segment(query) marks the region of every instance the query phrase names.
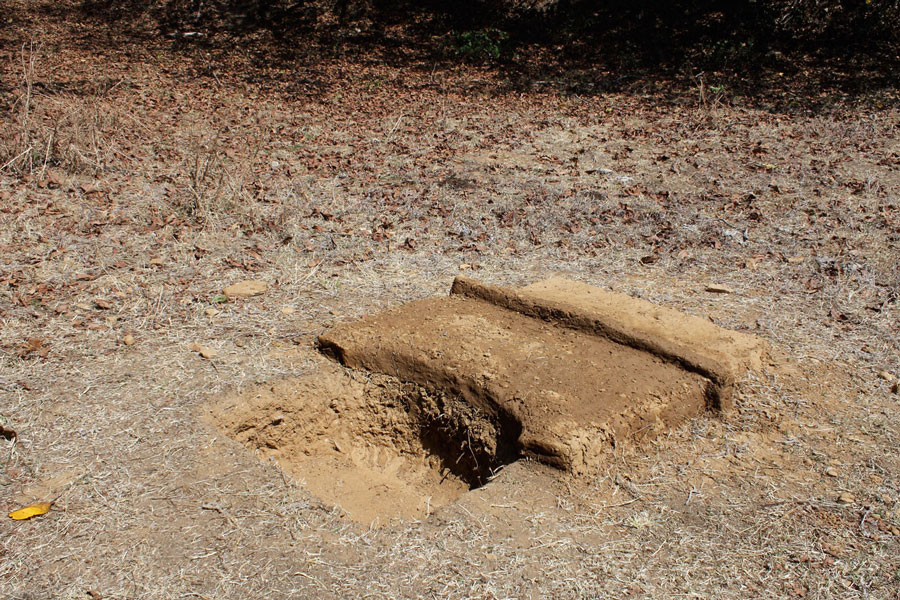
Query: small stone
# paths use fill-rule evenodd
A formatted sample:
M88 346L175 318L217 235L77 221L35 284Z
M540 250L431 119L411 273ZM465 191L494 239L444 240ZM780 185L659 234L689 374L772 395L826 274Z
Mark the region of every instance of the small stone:
M853 504L856 500L855 495L851 493L847 492L842 492L838 497L838 501L845 504Z
M206 316L213 317L219 314L221 312L220 311L214 308L208 308L204 311Z
M280 312L283 314L289 315L294 313L295 309L291 306L286 306L282 308Z
M154 257L149 260L149 264L157 266L162 266L164 263L163 259L159 257Z
M205 359L209 359L214 358L219 353L214 349L203 346L201 346L199 352L200 356Z
M833 467L829 467L829 468L825 470L825 474L831 477L837 477L840 475L839 474L838 470Z
M90 306L84 303L78 303L74 306L79 309L84 310L90 310L91 308Z
M199 344L197 343L193 343L189 346L189 350L192 352L199 352L202 348L203 347Z
M268 286L265 282L257 280L246 280L227 287L223 291L224 295L230 298L245 298L260 295L267 291Z
M884 380L888 382L893 382L895 378L893 374L890 372L886 370L881 370L878 374L879 377Z
M458 269L461 271L463 271L468 270L472 268L470 264L466 263L463 263L459 265Z
M123 341L126 346L130 346L134 344L135 343L135 339L132 334L128 334L124 337Z
M893 504L894 500L891 496L890 494L884 493L880 496L880 501L886 505L890 505Z

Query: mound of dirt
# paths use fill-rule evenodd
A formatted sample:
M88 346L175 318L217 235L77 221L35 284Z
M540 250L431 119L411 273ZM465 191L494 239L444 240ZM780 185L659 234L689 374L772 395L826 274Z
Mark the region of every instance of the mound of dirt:
M366 522L426 516L435 508L490 480L504 466L524 455L578 475L597 469L617 444L651 438L689 418L727 407L733 383L742 370L760 366L768 348L762 340L725 330L699 318L567 280L552 279L517 290L492 287L458 277L449 297L421 300L337 326L318 338L321 351L348 369L333 364L311 377L264 386L219 405L213 419L235 438L273 458L325 502L341 506L352 518Z
M521 431L517 443L520 453L578 474L597 466L606 452L620 440L650 437L706 409L719 410L727 405L738 370L759 364L766 345L758 338L727 331L701 319L571 281L553 279L518 290L495 288L457 277L450 297L413 302L354 323L341 324L318 338L322 350L347 366L382 373L454 394L501 422L514 422Z

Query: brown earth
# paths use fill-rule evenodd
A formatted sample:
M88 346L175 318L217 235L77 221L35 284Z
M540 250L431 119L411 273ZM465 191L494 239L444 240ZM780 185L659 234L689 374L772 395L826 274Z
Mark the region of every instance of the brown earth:
M658 435L669 426L701 413L714 398L716 408L722 395L729 396L735 373L708 356L728 357L729 365L759 360L760 341L743 334L735 334L676 311L665 312L647 303L558 279L524 288L522 293L533 301L519 311L506 309L519 294L457 278L453 288L457 295L411 303L356 322L341 325L319 337L319 345L343 364L393 376L454 394L493 419L514 427L518 452L577 473L597 468L600 458L624 440ZM584 323L604 323L604 328L571 328L575 305L581 307ZM460 292L489 298L492 302L463 297ZM557 298L564 297L570 311L564 312ZM729 388L723 395L720 381ZM750 347L758 352L756 357L750 356ZM628 338L624 344L612 340Z
M7 0L0 5L0 340L0 507L10 511L29 501L56 501L46 516L0 523L0 596L14 598L341 598L362 596L467 598L670 597L896 599L900 588L900 430L898 426L900 183L900 120L890 89L865 91L841 101L826 88L808 103L791 81L773 72L766 92L756 97L709 89L702 73L686 72L687 85L675 90L626 70L598 76L631 83L608 93L582 93L578 72L513 86L500 66L435 62L406 41L399 27L385 31L389 44L359 49L356 37L311 36L280 46L263 32L235 40L174 39L86 16L79 1ZM734 382L733 410L688 420L644 444L616 448L612 460L578 478L527 459L510 463L490 482L425 515L369 530L204 419L209 403L321 370L315 339L331 326L413 300L443 295L460 271L509 288L557 275L665 306L768 341L794 360L796 369L751 371ZM264 281L269 289L258 297L227 299L222 290L244 280ZM347 410L358 421L371 410L364 399ZM323 436L312 427L303 434L328 455ZM424 461L410 440L409 471ZM385 454L358 462L386 465ZM398 428L419 428L418 416Z
M217 403L212 414L212 423L222 428L232 437L258 450L263 458L272 458L305 489L328 505L337 506L354 520L369 525L389 524L399 519L425 519L439 507L457 498L474 484L475 473L460 472L457 461L436 451L437 401L423 389L403 384L389 377L365 376L333 369L324 363L314 375L262 386ZM458 407L463 416L456 419L472 439L486 438L485 443L491 443L490 425L466 417L471 411ZM440 401L441 415L452 413L452 403Z
M729 396L737 370L723 365L759 364L762 340L724 330L698 318L559 278L530 285L516 292L457 277L450 297L421 300L334 328L317 338L322 351L359 372L323 368L316 374L232 396L214 408L213 422L233 437L271 457L321 500L339 507L353 519L371 525L392 523L394 519L428 517L433 510L494 478L505 465L524 456L582 475L613 459L612 452L623 443L649 440L707 409L721 409L721 398Z

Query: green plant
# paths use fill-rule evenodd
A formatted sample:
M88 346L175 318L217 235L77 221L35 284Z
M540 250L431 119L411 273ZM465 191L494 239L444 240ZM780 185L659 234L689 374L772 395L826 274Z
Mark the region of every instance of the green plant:
M498 60L503 53L504 47L509 39L509 33L492 28L462 32L455 37L455 53L468 60L479 61Z

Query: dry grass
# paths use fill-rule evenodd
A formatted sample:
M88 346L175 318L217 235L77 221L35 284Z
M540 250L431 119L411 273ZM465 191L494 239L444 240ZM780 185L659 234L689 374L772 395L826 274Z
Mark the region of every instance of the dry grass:
M19 433L16 443L1 440L0 503L12 510L29 486L58 502L48 517L5 524L0 546L0 596L12 598L133 598L452 597L456 598L673 597L897 598L900 590L900 461L896 396L878 371L899 375L897 113L891 110L788 117L714 101L672 107L625 95L604 97L480 95L471 79L490 76L461 69L439 78L366 65L387 83L374 89L365 77L344 79L323 97L290 99L221 73L215 82L190 77L176 54L154 63L112 54L100 58L72 43L65 24L47 20L43 35L5 52L3 72L15 85L2 98L8 116L0 126L0 422ZM315 372L313 339L328 323L445 291L463 262L490 283L518 284L556 273L659 301L768 338L794 357L805 378L764 374L744 380L736 410L721 420L698 419L651 446L613 455L606 470L572 482L534 464L513 464L495 482L425 520L374 530L356 525L201 420L210 399L252 383ZM272 287L262 298L216 304L222 286L244 278L265 279ZM217 348L219 356L207 362L187 349L195 341ZM20 356L28 338L42 338L50 354ZM735 293L716 297L702 291L708 281L729 285Z

